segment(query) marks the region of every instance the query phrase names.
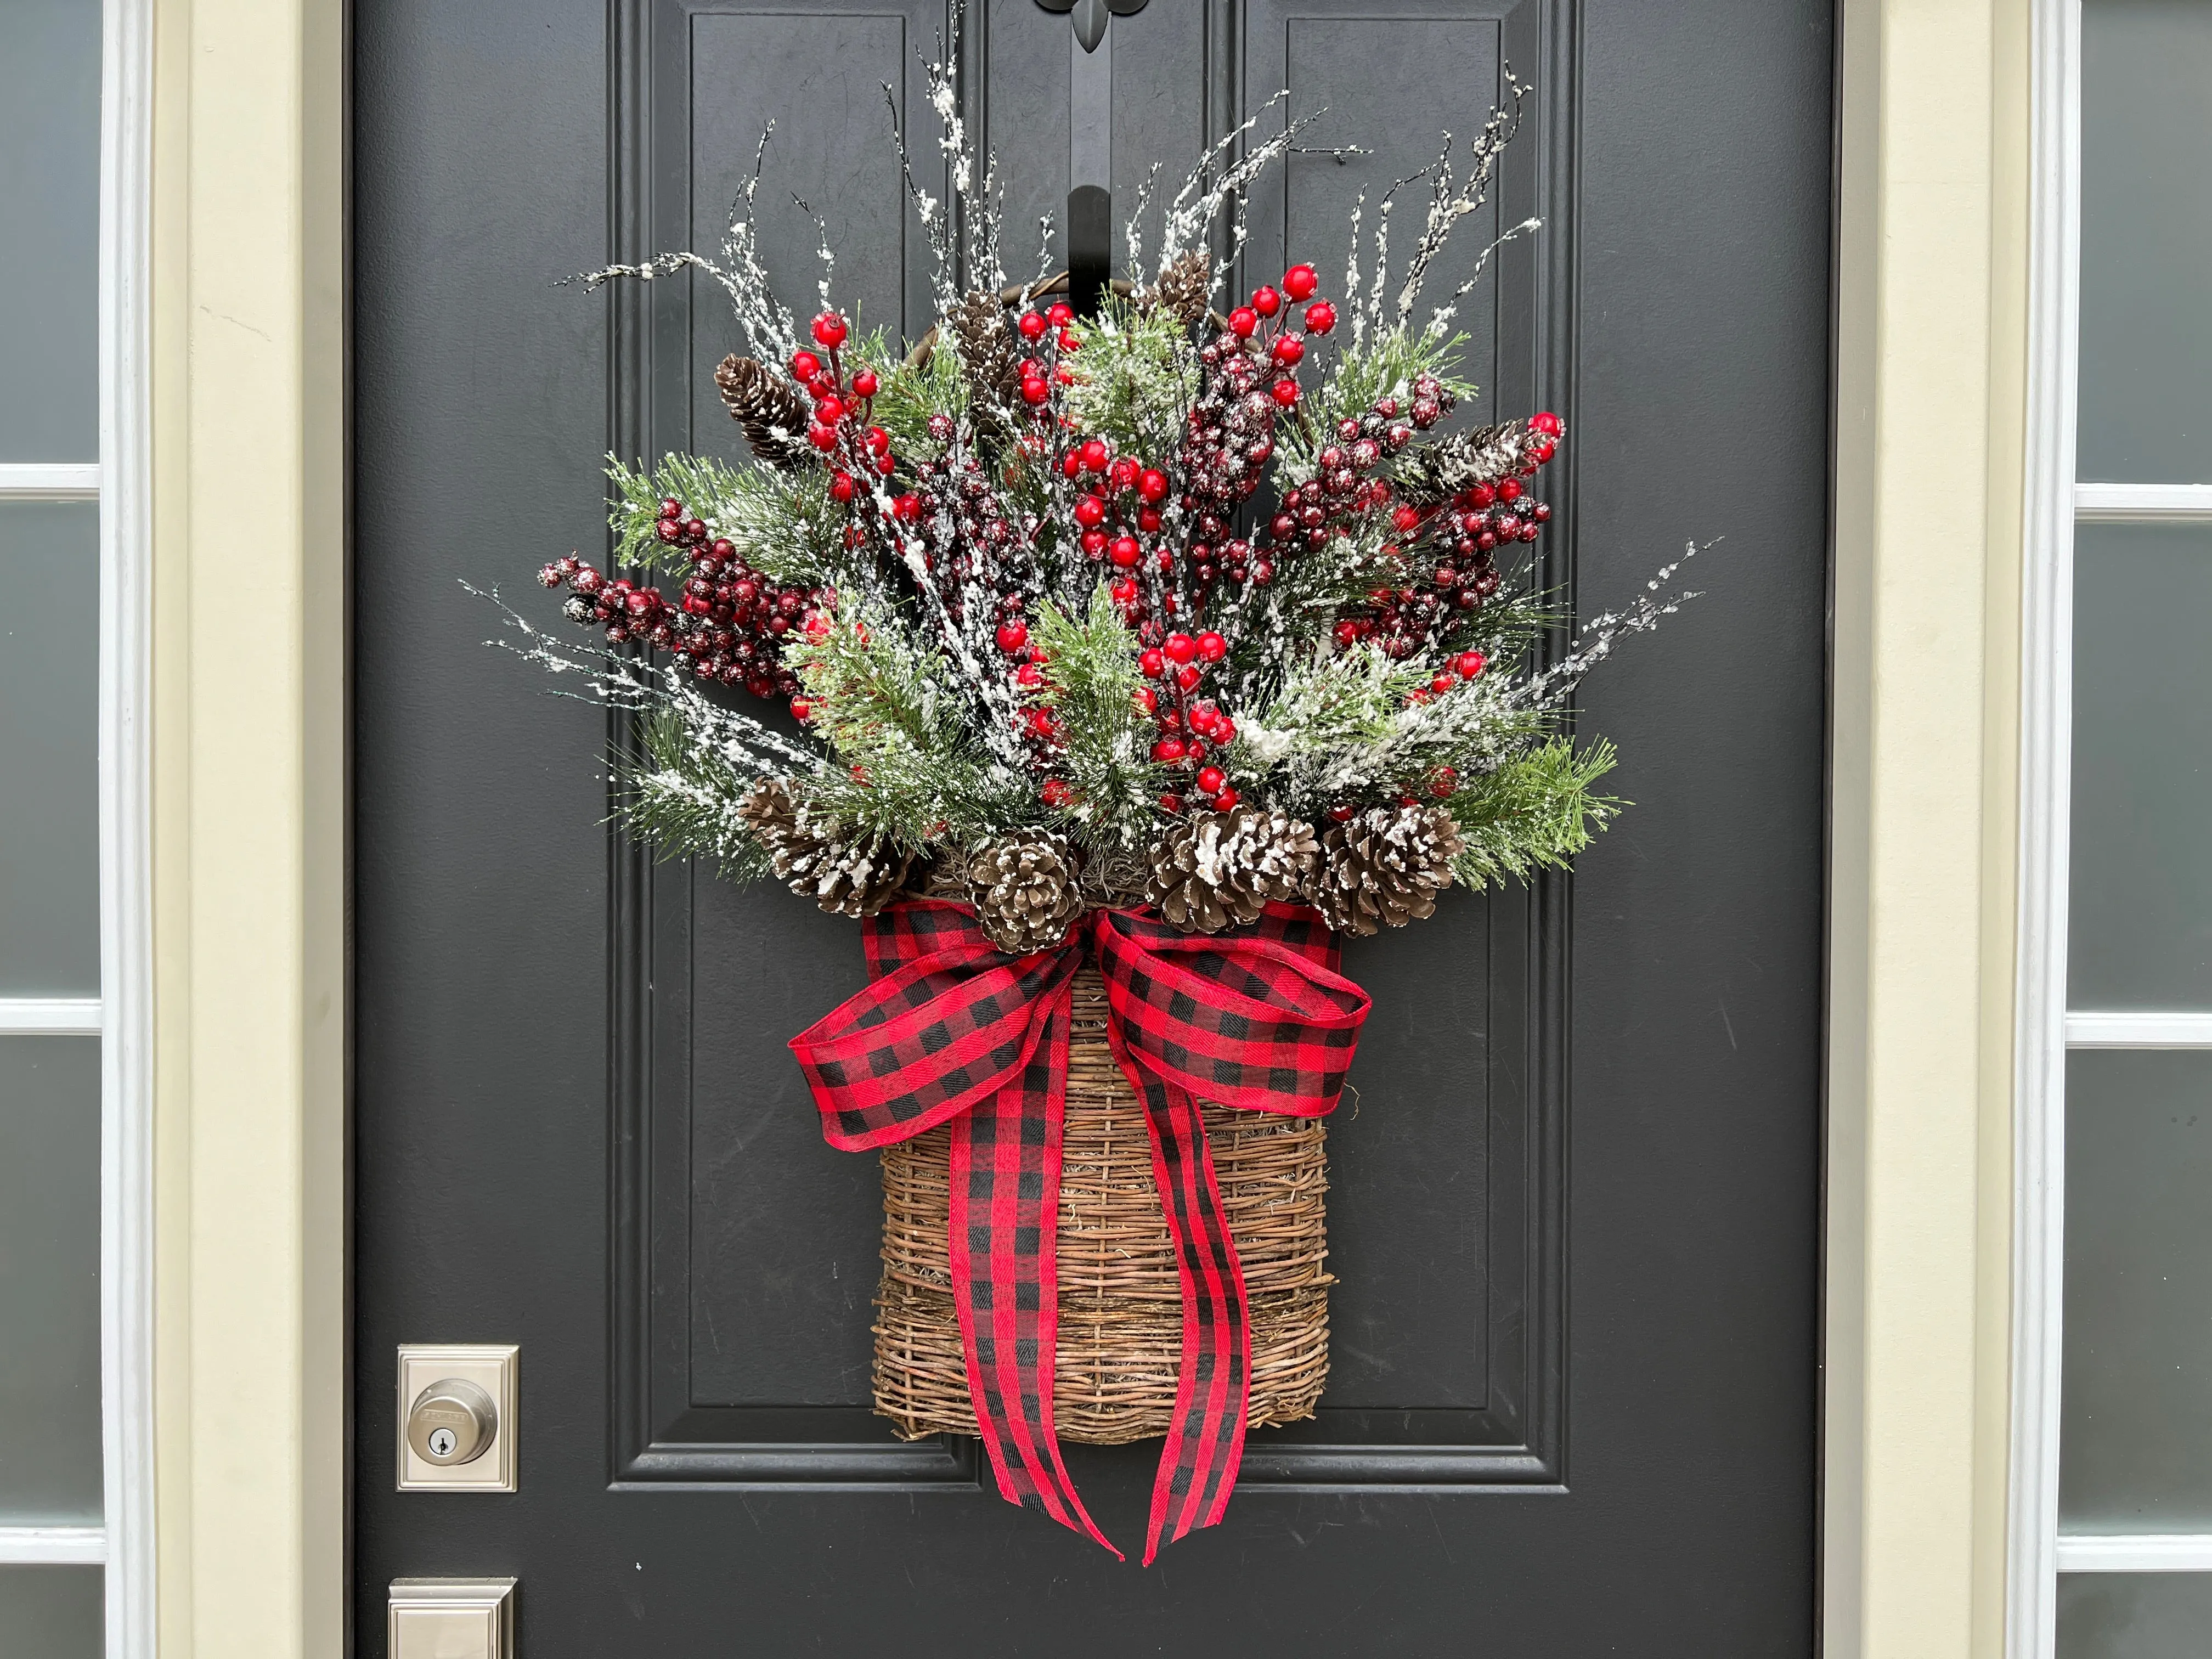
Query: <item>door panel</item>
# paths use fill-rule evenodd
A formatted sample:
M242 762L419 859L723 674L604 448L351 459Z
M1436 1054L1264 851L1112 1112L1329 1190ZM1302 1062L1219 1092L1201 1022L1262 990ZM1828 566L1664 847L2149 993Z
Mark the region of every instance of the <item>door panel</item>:
M608 836L599 745L623 733L481 643L498 617L452 580L514 586L551 552L604 550L594 457L742 450L708 372L738 343L711 283L678 278L589 298L559 276L672 246L710 252L772 116L761 195L764 257L787 304L812 308L819 212L861 328L927 326L926 248L899 202L885 82L922 172L937 156L918 67L945 23L942 3L363 0L356 6L356 1329L362 1446L385 1445L397 1342L514 1340L522 1346L522 1488L512 1496L398 1495L374 1455L358 1470L359 1627L371 1645L394 1576L517 1575L526 1654L845 1650L893 1639L920 1653L1358 1650L1777 1653L1811 1648L1830 18L1824 6L1711 0L1664 9L1546 0L1419 0L1386 16L1346 0L1160 1L1114 26L1116 210L1160 161L1156 205L1198 152L1286 86L1318 149L1255 196L1243 283L1307 257L1340 292L1349 213L1477 129L1509 64L1534 89L1492 210L1463 224L1429 292L1449 294L1500 228L1540 216L1545 232L1503 247L1455 316L1483 394L1460 418L1552 405L1571 422L1540 576L1588 612L1622 600L1688 536L1728 535L1699 601L1593 682L1583 729L1621 742L1631 811L1566 879L1449 901L1431 922L1345 951L1376 1003L1345 1106L1331 1121L1332 1383L1316 1422L1253 1435L1231 1517L1139 1571L999 1501L970 1439L896 1443L867 1407L878 1204L875 1160L829 1150L784 1042L862 982L856 930L770 887L744 890ZM1037 269L1031 225L1065 198L1069 26L1027 0L975 7L963 51L965 117L998 153L1013 275ZM1110 1534L1138 1536L1158 1444L1069 1450L1071 1469ZM1401 269L1427 202L1424 183L1400 189L1392 236Z

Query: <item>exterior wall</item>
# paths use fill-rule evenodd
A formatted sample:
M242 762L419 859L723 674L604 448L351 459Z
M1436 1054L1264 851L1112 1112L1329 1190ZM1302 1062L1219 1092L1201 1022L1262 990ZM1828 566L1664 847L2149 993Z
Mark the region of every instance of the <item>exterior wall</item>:
M343 1651L343 14L339 0L160 0L156 7L154 287L156 1455L159 1629L163 1654L235 1659Z
M2011 1072L2027 147L2026 8L1993 0L1846 0L1841 120L1837 545L1835 574L1824 1600L1826 1650L1833 1656L1995 1656L2003 1650L2011 1209Z
M343 16L340 0L157 0L154 398L159 1615L169 1659L338 1655L344 1646ZM1991 1656L2002 1651L2010 1213L2010 1070L2026 160L2026 9L2001 0L1845 0L1839 281L1825 1564L1826 1651L1832 1656Z

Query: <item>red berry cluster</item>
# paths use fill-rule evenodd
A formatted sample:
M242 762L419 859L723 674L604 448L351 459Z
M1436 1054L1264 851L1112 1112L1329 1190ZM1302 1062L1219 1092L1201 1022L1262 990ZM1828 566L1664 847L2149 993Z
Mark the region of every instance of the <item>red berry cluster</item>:
M1188 788L1217 811L1225 811L1237 805L1239 797L1224 770L1212 758L1216 751L1225 752L1237 733L1233 720L1212 699L1196 696L1206 675L1228 656L1228 643L1222 634L1207 629L1194 635L1182 632L1169 633L1159 646L1143 649L1138 661L1140 672L1160 685L1142 687L1138 695L1139 706L1154 722L1158 733L1150 754L1156 763L1180 768L1190 775ZM1186 810L1182 789L1172 789L1160 795L1160 806L1172 814Z
M1297 408L1302 393L1296 371L1307 353L1309 338L1329 334L1337 323L1334 307L1316 295L1319 282L1311 265L1297 264L1285 271L1280 289L1265 283L1228 314L1224 326L1198 351L1206 378L1188 416L1179 463L1186 483L1180 505L1193 518L1194 532L1186 555L1199 605L1223 575L1241 589L1265 586L1273 580L1281 546L1255 545L1230 533L1234 514L1254 494L1274 452L1276 423Z
M1079 349L1079 338L1072 329L1075 313L1067 304L1055 302L1042 313L1030 310L1018 318L1016 327L1024 341L1034 348L1045 342L1048 332L1053 338L1042 346L1047 354L1044 359L1028 357L1019 362L1019 396L1040 421L1050 419L1053 412L1048 407L1054 385L1070 385L1075 378L1072 368L1057 361L1061 354L1073 354Z
M634 641L668 653L690 665L698 679L744 685L757 696L790 696L793 712L805 719L807 710L796 677L781 661L781 641L794 629L823 627L828 591L781 586L745 565L727 539L709 538L708 526L672 497L661 501L654 533L662 543L688 552L693 569L672 605L657 588L606 575L574 555L547 565L538 573L542 586L571 589L563 612L574 623L603 625L611 642Z

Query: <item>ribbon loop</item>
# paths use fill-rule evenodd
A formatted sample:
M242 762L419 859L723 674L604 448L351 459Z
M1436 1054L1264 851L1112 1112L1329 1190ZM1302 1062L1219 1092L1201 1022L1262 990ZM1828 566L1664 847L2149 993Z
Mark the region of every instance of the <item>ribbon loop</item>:
M1058 1307L1055 1246L1073 981L1087 951L1096 953L1108 989L1109 1047L1146 1110L1155 1177L1182 1286L1183 1337L1177 1396L1153 1490L1146 1554L1223 1516L1242 1457L1251 1369L1247 1294L1218 1188L1200 1100L1247 1110L1315 1117L1334 1109L1370 1003L1364 992L1336 972L1336 940L1313 911L1273 904L1252 928L1194 939L1136 911L1094 912L1060 947L1016 957L995 951L967 908L933 900L897 906L864 924L871 984L789 1044L809 1080L830 1145L857 1151L907 1140L943 1122L952 1124L948 1254L972 1402L1001 1493L1113 1548L1085 1509L1063 1466L1052 1414Z

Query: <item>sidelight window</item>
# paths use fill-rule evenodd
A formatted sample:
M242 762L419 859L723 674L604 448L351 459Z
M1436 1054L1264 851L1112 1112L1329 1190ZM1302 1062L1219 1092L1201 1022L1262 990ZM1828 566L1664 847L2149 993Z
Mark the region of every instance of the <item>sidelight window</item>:
M150 1653L150 1481L148 1472L147 1068L149 1061L144 915L143 501L138 335L144 216L145 8L130 1L15 0L0 8L0 1652L65 1659Z
M2040 9L2035 321L2026 712L2019 1347L2014 1654L2023 1659L2153 1659L2202 1652L2212 1620L2212 337L2203 285L2212 251L2212 7L2190 0L2051 0Z

